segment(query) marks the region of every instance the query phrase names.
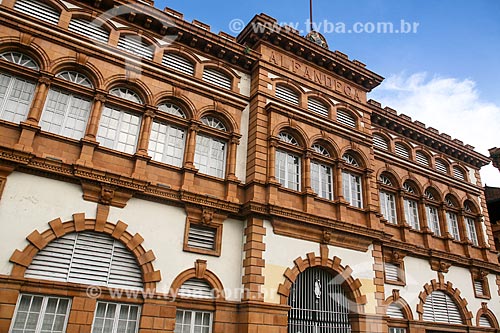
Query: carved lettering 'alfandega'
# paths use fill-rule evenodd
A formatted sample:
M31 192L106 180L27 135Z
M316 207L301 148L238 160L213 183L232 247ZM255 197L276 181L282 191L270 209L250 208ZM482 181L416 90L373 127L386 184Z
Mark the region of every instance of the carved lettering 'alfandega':
M325 87L359 102L363 102L365 94L364 92L349 85L342 81L338 80L327 74L294 59L282 54L277 54L272 50L269 58L269 62L294 73L295 74L300 76L315 83Z

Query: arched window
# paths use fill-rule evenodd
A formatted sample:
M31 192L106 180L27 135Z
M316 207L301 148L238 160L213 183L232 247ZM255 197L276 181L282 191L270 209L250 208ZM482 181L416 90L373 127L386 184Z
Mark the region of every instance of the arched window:
M329 113L329 107L324 103L320 100L315 98L309 97L308 100L308 110L325 117L328 117Z
M373 139L374 147L378 148L382 150L388 151L389 149L389 144L387 140L382 136L378 134L374 134L373 137Z
M225 89L231 90L232 86L232 78L220 71L212 68L204 68L202 78L203 81L210 83Z
M0 72L0 119L15 123L19 123L25 120L34 97L36 84L32 81L17 77L5 72ZM30 57L22 53L13 51L8 51L0 54L0 59L7 61L15 65L31 70L39 70L38 64Z
M136 93L129 89L124 87L112 88L109 93L110 97L118 97L115 99L112 98L110 102L116 105L123 105L123 107L106 104L102 112L97 136L97 140L105 147L131 154L135 153L140 128L141 118L137 113L122 111L121 108L137 107L136 105L132 105L125 103L121 100L132 102L136 104L142 104L142 100Z
M79 233L70 233L51 242L35 256L25 273L25 277L48 280L114 287L132 289L143 289L142 273L132 253L120 242L105 234L84 231Z
M352 114L345 110L341 109L340 109L338 110L337 111L337 121L342 124L347 126L355 128L356 126L356 119Z
M454 178L464 181L466 180L465 174L462 169L456 166L454 166L453 169L453 174Z
M418 197L416 189L414 185L407 181L403 184L404 196L404 203L405 217L406 221L412 228L416 230L420 230L420 226L418 208Z
M225 176L226 161L227 155L227 142L214 136L205 134L198 133L196 139L196 145L194 163L200 173L206 174L220 178L224 178ZM211 116L205 116L201 118L202 124L207 127L220 133L227 132L226 127L219 119Z
M482 327L494 328L493 324L490 318L484 314L479 317L479 326Z
M351 153L347 153L342 156L344 163L344 168L342 172L342 177L343 193L344 199L348 202L354 207L361 208L363 207L362 178L360 174L360 165L355 157Z
M330 156L328 150L321 145L315 143L312 147L314 160L311 160L311 186L315 193L317 193L319 197L331 200L333 199L333 192L332 169L327 160Z
M17 0L14 5L14 9L22 13L43 21L56 25L58 24L60 15L58 11L52 7L41 1L37 0Z
M299 103L299 94L296 93L293 89L289 88L284 85L280 84L277 84L276 87L275 96L280 99L293 104L296 105L300 104Z
M351 325L349 319L349 305L350 301L342 285L343 280L320 267L308 268L298 275L297 279L292 285L288 299L288 304L291 308L288 315L288 333L311 332L342 332L346 333L351 332Z
M169 103L162 103L157 108L165 114L163 118L156 117L152 124L152 128L150 138L148 152L149 156L151 156L153 160L180 167L182 166L184 152L186 132L182 125L187 126L184 120L186 118L185 114L179 106Z
M408 147L405 144L399 142L395 143L395 154L406 159L410 159L410 151Z
M388 176L382 173L379 178L380 186L380 192L379 196L380 198L380 202L381 212L384 217L389 223L396 224L398 223L397 219L396 202L395 188L392 182Z
M460 234L458 220L458 203L454 197L447 195L444 200L446 208L446 214L448 229L449 233L453 239L458 241L461 239Z
M429 295L428 295L425 302L423 306L423 320L431 322L453 324L463 324L463 322L459 309L457 305L454 301L449 295L442 291L434 291Z
M154 46L147 43L142 37L138 35L126 34L121 34L118 41L117 48L121 49L125 51L146 59L152 60L154 53Z
M212 332L213 313L209 311L203 311L191 309L177 309L176 316L175 333L208 333ZM191 278L183 283L177 292L177 296L189 298L208 299L214 299L214 292L212 287L203 279Z
M194 65L187 59L181 56L174 53L166 52L165 52L163 57L162 60L162 64L167 67L183 73L191 76L194 75Z
M434 189L428 188L424 193L425 200L426 204L425 206L426 210L427 223L430 230L437 236L442 236L441 230L438 207L437 194Z
M85 19L71 18L69 25L68 30L79 34L100 42L107 43L109 38L109 32L101 26L97 24L93 21L90 21Z
M436 170L442 173L447 174L448 172L448 166L446 162L444 160L440 159L436 159L435 162Z
M56 77L64 80L64 90L56 86L58 82L54 82L49 91L42 114L40 125L43 130L75 139L81 139L84 135L87 121L90 114L92 102L90 96L83 96L79 93L75 93L74 91L85 92L87 88L93 89L91 81L83 74L73 71L64 71L57 74ZM72 86L72 91L68 90Z
M276 149L276 167L275 165L276 178L281 185L287 188L298 191L301 189L301 158L296 153L290 152L290 149L296 152L299 145L294 136L287 132L280 132L278 136L280 143L283 143L282 147L288 150L280 149Z
M464 220L466 225L467 237L471 242L475 246L479 246L478 230L483 230L477 227L478 218L477 217L477 212L474 204L468 200L464 204Z
M429 167L430 165L429 157L425 153L421 151L417 151L415 156L416 158L417 163L421 164L422 165Z

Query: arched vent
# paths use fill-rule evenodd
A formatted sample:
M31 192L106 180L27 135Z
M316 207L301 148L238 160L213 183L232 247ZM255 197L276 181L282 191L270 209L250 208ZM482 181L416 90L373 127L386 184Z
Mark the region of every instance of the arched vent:
M494 327L491 322L491 321L487 316L483 315L481 315L479 319L479 325L480 327L484 327L493 328Z
M453 173L454 177L460 180L464 181L465 179L465 175L461 169L457 167L453 167Z
M417 163L421 164L425 166L429 166L430 164L429 159L425 154L420 151L417 151L416 154L416 159Z
M293 104L298 105L299 103L299 95L293 90L283 85L276 85L276 89L275 96L278 98Z
M374 134L373 139L374 146L377 148L388 151L389 149L389 145L386 139L380 135Z
M321 101L317 99L313 98L309 98L308 101L308 108L309 110L322 116L328 117L328 106Z
M450 296L445 293L441 291L433 291L427 298L423 306L423 320L425 321L442 323L455 324L463 324L462 318L458 307L456 303L452 300Z
M202 76L202 80L208 82L225 89L231 90L232 84L232 80L230 77L223 73L217 70L209 68L204 68L203 74Z
M406 159L409 159L410 157L410 153L407 147L404 145L400 143L396 143L395 146L395 151L396 155L400 156Z
M448 173L448 169L446 164L443 160L439 159L437 159L435 163L436 165L436 170L443 173Z
M353 116L348 112L344 110L337 110L337 120L338 122L347 126L355 128L356 126L356 120L354 116Z
M143 285L141 270L131 252L120 242L107 235L91 232L81 232L68 234L51 242L35 256L32 262L26 271L25 277L58 281L134 289L142 289Z
M43 2L36 0L17 0L14 6L14 9L20 12L49 23L56 25L58 24L60 15L58 11Z
M177 294L178 296L195 298L199 298L210 299L214 298L214 292L212 288L205 280L201 279L191 278L183 283L179 289Z
M119 38L117 47L125 51L146 59L152 60L154 52L154 47L144 42L140 36L136 35L125 35L121 34Z
M162 59L162 64L169 68L173 69L188 75L194 75L194 66L190 61L183 57L173 53L165 53Z
M91 21L83 19L72 18L69 24L68 30L79 34L98 41L105 43L107 43L109 38L109 32L100 26Z
M391 303L387 308L387 315L392 318L403 319L405 319L404 314L402 310L400 305L396 303Z

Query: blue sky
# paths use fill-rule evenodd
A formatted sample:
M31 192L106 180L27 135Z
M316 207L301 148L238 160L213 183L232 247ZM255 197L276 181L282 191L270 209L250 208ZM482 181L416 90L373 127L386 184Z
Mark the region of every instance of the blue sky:
M331 50L338 50L348 55L350 59L357 59L367 64L367 68L385 77L386 81L369 96L373 98L437 129L476 147L480 153L487 155L487 149L500 145L500 137L497 133L500 122L500 88L497 82L500 75L500 0L360 0L354 1L342 0L314 0L314 21L318 23L326 21L345 25L349 30L355 22L391 22L398 28L401 20L418 23L416 33L403 34L351 33L330 33L320 30L326 38ZM238 33L230 29L230 22L238 18L247 24L255 14L264 13L276 18L277 22L298 24L299 31L307 29L306 21L309 16L309 0L280 0L268 1L258 0L241 2L217 0L213 1L187 0L157 1L154 6L161 9L167 6L183 13L187 21L196 19L210 25L213 32L224 31L233 35ZM500 187L500 173L491 166L482 169L483 183Z

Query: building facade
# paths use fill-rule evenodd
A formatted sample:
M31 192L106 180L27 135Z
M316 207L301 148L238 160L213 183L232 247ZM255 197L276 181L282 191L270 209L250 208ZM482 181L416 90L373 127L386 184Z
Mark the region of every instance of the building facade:
M238 37L210 32L210 26L198 21L187 22L173 9L157 10L151 2L116 1L2 0L0 9L0 332L354 332L422 333L427 332L499 332L500 269L478 169L490 160L452 137L370 99L366 95L384 79L339 51L330 51L320 34L301 36L291 28L276 29L276 20L263 14L255 16Z

